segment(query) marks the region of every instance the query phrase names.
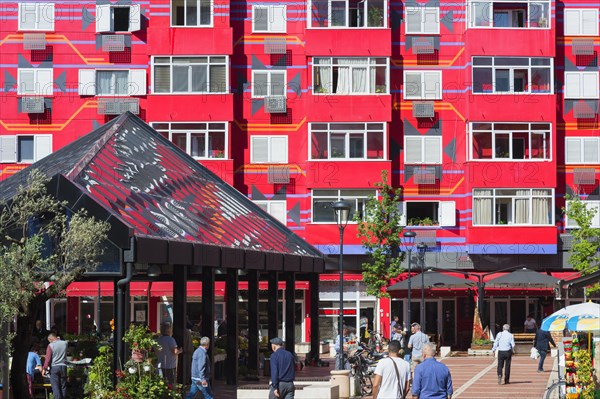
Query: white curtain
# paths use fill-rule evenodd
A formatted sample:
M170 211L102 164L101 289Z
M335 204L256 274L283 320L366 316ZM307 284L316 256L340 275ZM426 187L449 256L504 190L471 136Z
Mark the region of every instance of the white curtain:
M375 59L371 59L369 65L370 63L369 72L369 92L371 93L375 93L376 91L376 75L377 69L375 65L376 60Z
M317 66L315 74L315 86L318 86L323 89L321 92L330 93L332 92L331 81L331 66ZM331 60L328 58L324 58L320 59L316 58L315 61L315 65L326 64L330 64Z
M529 224L529 190L517 190L516 193L517 197L521 196L525 196L527 198L515 198L515 211L516 215L515 220L515 224Z
M359 93L363 93L367 92L367 76L366 59L362 58L340 58L338 61L338 78L336 90L335 92L339 94Z
M473 222L474 225L488 225L493 223L492 218L492 208L493 198L480 198L474 197ZM486 196L492 196L492 190L483 190L479 189L481 190L477 190L477 195Z
M547 197L549 191L545 190L533 190L532 209L533 209L532 216L532 224L551 224L551 216L550 212L551 208L550 199L552 198Z

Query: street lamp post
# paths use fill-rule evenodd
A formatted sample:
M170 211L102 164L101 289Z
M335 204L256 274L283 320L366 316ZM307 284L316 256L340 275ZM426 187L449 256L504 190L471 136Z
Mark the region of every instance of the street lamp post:
M339 253L339 290L340 308L338 329L339 337L340 352L338 356L338 370L344 370L344 360L343 356L344 350L343 323L343 246L343 232L348 222L351 206L351 204L343 199L332 204L335 213L336 221L339 231L340 238Z
M425 305L424 284L424 279L425 265L424 258L427 247L426 243L420 242L417 247L419 254L419 260L421 264L421 307L420 318L422 327L422 331L426 331Z
M412 322L411 317L411 259L412 249L416 235L416 233L411 231L404 231L403 235L405 239L405 243L404 244L408 253L408 290L407 297L408 305L407 309L408 323L405 325L410 326Z

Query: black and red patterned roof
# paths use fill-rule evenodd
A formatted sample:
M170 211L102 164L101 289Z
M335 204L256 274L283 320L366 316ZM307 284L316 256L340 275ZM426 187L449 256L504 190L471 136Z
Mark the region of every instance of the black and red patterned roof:
M320 258L321 253L285 227L235 189L197 162L134 115L126 113L86 135L0 183L0 197L7 199L14 195L19 184L23 182L30 168L39 169L50 177L61 175L128 227L136 238L146 238L253 251L276 253L303 257Z

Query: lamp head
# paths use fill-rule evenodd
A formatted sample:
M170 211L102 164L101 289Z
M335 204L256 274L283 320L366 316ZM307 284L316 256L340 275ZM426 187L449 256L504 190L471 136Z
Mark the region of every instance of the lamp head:
M161 269L159 265L155 264L152 264L148 266L147 272L147 276L150 277L156 277L160 276L161 272Z
M345 228L348 222L351 208L351 204L342 198L340 201L337 201L332 204L332 207L334 210L338 227Z
M407 245L413 245L415 240L416 234L414 231L405 231L403 234L403 236Z

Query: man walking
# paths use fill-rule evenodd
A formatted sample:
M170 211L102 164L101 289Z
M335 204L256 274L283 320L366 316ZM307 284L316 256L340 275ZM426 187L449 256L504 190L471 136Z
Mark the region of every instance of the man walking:
M422 350L425 344L429 343L429 337L421 331L421 327L419 323L412 323L411 328L411 335L408 343L408 347L411 351L411 357L414 364L418 364L422 359Z
M543 366L547 353L550 349L550 343L556 348L556 344L551 335L549 331L545 331L541 329L537 329L534 341L534 346L538 351L540 356L539 361L537 373L544 372Z
M295 394L295 387L293 382L295 378L295 359L293 354L283 348L284 341L278 337L275 338L271 339L272 354L270 359L271 377L271 388L269 394L269 399L279 398L282 399L293 399Z
M437 349L435 343L427 343L423 345L423 361L415 367L412 389L412 395L413 399L451 399L453 392L452 380L450 372L447 366L435 359L435 354Z
M46 355L42 375L45 377L49 370L51 384L53 395L55 399L66 399L67 392L66 394L67 367L66 360L67 342L60 339L55 332L51 332L48 336L49 344L46 351Z
M504 367L504 384L510 384L510 372L512 355L515 344L514 337L510 332L510 325L504 323L503 327L503 331L497 334L492 350L498 350L497 359L498 363L497 368L498 382L499 386L502 382L502 371Z
M373 399L405 399L408 392L410 374L410 364L398 356L400 349L400 342L396 340L391 340L388 346L389 358L380 360L377 365L375 371L375 376L373 382Z
M207 351L211 340L207 337L202 337L200 340L200 347L194 352L192 360L192 385L190 391L186 397L186 399L193 399L196 395L198 391L202 392L204 399L213 399L212 393L209 382L210 376L210 362Z

